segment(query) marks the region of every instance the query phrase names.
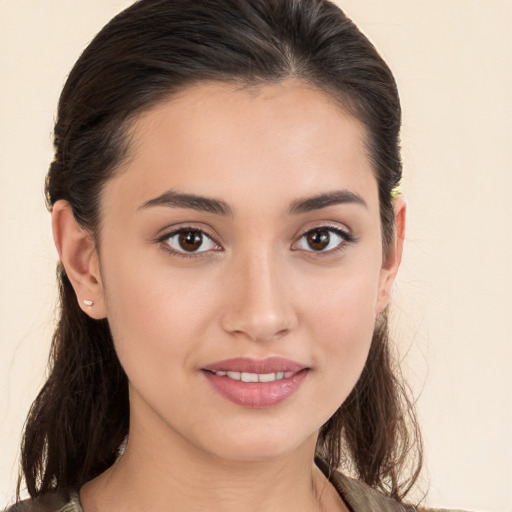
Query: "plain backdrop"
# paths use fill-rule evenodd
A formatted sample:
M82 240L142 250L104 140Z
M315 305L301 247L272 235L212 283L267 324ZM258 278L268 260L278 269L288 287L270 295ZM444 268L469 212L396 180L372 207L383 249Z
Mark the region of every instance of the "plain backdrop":
M512 0L339 0L339 4L378 48L394 72L399 85L404 111L403 142L404 177L403 190L410 203L406 252L395 291L393 330L403 358L404 370L415 392L425 439L427 469L421 482L431 504L494 512L512 511L512 378L512 337L510 328L512 281L512 9ZM20 433L29 405L42 384L54 318L56 254L51 239L49 215L43 204L43 180L52 155L51 132L59 92L74 61L90 39L113 15L132 2L124 0L0 0L0 489L0 506L10 501L14 494Z

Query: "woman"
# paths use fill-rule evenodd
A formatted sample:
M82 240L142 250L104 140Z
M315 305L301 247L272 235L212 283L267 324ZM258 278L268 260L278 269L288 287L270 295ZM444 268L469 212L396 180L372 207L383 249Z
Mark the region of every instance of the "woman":
M29 413L22 450L23 476L32 500L18 504L13 510L77 511L186 510L344 511L413 510L404 501L421 468L421 445L412 407L394 370L387 338L386 310L402 254L406 203L396 190L402 176L399 149L400 106L393 76L374 48L336 6L324 0L213 0L197 2L178 0L141 0L113 19L94 39L74 66L61 95L55 132L55 157L47 177L47 196L60 263L58 273L62 306L53 344L51 374ZM340 466L359 477L353 480L336 471ZM409 455L416 447L418 455L411 469Z

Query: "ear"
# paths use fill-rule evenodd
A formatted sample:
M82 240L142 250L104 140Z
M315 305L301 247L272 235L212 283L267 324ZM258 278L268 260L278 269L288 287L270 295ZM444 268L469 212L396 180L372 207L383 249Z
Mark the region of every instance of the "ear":
M389 303L390 299L392 286L394 282L401 262L405 235L406 211L406 200L402 195L398 195L393 201L395 224L395 232L390 244L382 266L380 274L378 295L376 309L377 314L384 310Z
M84 312L92 318L99 319L106 317L106 312L103 288L100 272L99 259L94 239L76 220L68 201L60 200L53 205L52 212L52 227L54 240L60 260L75 291L79 305Z

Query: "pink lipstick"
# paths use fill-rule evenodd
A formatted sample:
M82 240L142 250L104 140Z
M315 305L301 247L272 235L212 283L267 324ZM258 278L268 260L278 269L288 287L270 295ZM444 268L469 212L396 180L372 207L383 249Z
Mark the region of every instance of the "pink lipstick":
M282 402L297 390L309 372L309 367L284 358L272 357L265 359L236 358L217 362L202 368L203 373L211 385L222 395L229 400L239 405L252 408L262 408L272 406Z

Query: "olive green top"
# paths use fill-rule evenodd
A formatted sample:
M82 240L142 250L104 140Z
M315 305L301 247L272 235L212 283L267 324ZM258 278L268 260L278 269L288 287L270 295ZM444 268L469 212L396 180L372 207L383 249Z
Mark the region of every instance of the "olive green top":
M424 508L401 504L378 490L372 488L360 481L348 477L339 472L329 472L327 466L317 460L320 468L327 476L351 511L354 512L450 512L444 509ZM74 492L69 502L54 494L47 495L36 500L26 500L9 508L4 512L83 512L79 499L78 492ZM464 512L460 510L453 510L451 512Z

